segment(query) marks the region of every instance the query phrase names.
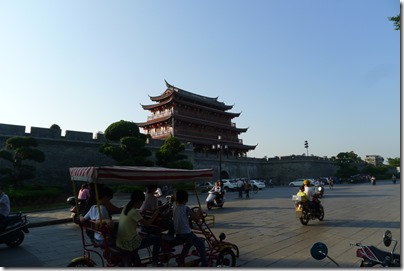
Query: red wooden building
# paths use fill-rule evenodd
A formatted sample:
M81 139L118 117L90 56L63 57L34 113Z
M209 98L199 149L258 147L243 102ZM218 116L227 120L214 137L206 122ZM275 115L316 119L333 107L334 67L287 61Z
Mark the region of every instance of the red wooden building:
M239 137L240 134L246 132L248 128L237 128L235 123L231 121L241 113L226 112L234 107L218 101L218 97L214 98L203 96L186 91L171 85L166 82L167 89L159 96L149 97L155 104L146 105L142 105L143 109L151 111L151 113L146 122L136 124L154 139L165 139L171 136L174 136L185 143L189 142L193 144L195 152L216 152L221 148L223 154L234 156L245 156L248 151L254 150L256 146L244 145L242 141Z

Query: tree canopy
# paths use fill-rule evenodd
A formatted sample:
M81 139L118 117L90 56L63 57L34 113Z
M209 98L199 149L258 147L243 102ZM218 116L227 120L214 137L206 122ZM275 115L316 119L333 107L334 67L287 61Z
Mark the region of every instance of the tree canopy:
M400 20L401 18L399 17L401 17L399 13L397 16L389 17L387 18L394 23L395 29L396 30L400 30L401 26Z
M38 146L36 139L29 137L12 137L6 140L6 145L5 149L0 150L0 158L10 162L13 168L4 168L0 170L0 174L2 174L3 178L7 178L12 181L15 181L18 185L22 183L22 181L27 179L31 179L35 177L36 170L34 166L23 163L26 160L34 161L39 163L45 161L45 154L41 151L34 148Z
M392 167L400 167L401 163L401 161L400 157L396 157L398 158L387 158L388 162L388 165Z
M121 121L113 123L106 128L104 135L107 140L107 142L100 147L100 152L112 158L119 163L117 165L126 166L152 166L154 162L147 160L147 157L151 155L151 153L145 146L148 136L139 132L139 128L135 123L121 120ZM118 140L119 146L117 143Z
M188 160L186 155L180 153L185 150L185 145L178 139L172 136L167 138L164 143L156 154L156 164L159 166L171 168L188 169L193 169L192 163Z
M337 164L339 168L336 174L336 176L343 178L347 178L358 173L358 168L356 164L357 163L362 161L360 157L352 151L348 152L343 152L339 153L336 157L337 161Z
M114 141L118 141L124 137L139 137L140 134L139 129L136 123L135 123L122 120L117 122L110 124L105 131L104 135L107 140Z

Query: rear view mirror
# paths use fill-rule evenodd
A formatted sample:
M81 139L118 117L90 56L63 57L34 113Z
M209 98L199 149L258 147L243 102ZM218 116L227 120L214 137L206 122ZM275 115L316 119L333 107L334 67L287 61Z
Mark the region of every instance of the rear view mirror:
M318 242L314 244L313 245L310 252L312 257L317 260L321 260L327 257L328 252L328 248L327 247L324 243L320 242Z
M383 241L386 247L389 247L391 245L392 239L392 234L390 230L386 230L386 232L385 232L383 237Z

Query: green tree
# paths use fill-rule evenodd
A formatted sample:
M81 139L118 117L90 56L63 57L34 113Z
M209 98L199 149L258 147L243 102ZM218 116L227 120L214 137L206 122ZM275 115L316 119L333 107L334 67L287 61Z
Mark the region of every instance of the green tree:
M52 124L50 128L50 129L61 130L60 126L56 124Z
M400 157L396 157L398 158L387 158L388 162L388 165L395 168L400 167L401 163L401 161Z
M193 169L192 163L188 160L186 155L180 153L185 150L185 145L178 139L172 136L165 140L164 144L160 148L160 149L156 154L156 164L159 166L171 168L188 169Z
M0 150L0 158L10 162L12 164L12 168L4 168L0 170L0 174L2 174L4 179L8 179L15 182L17 186L22 184L23 180L35 178L36 170L34 166L24 163L24 161L28 160L38 162L42 162L45 160L45 156L43 152L35 148L39 145L38 144L35 138L29 137L11 137L6 140L6 145L5 149Z
M107 140L107 142L100 147L100 152L112 158L119 163L117 165L126 166L152 166L154 163L146 158L152 154L145 146L148 136L139 132L139 128L135 123L121 120L121 121L113 123L106 128L104 135Z
M400 30L401 27L400 18L401 17L400 14L399 15L391 17L388 17L388 18L390 21L394 22L395 30Z
M352 151L348 152L343 152L339 153L336 157L337 161L337 164L339 168L337 171L336 176L340 177L341 178L347 178L358 173L358 168L356 164L357 163L362 161L360 157Z
M366 174L374 176L378 179L383 177L387 173L388 169L385 165L377 166L375 166L370 164L363 168L361 172L364 174Z

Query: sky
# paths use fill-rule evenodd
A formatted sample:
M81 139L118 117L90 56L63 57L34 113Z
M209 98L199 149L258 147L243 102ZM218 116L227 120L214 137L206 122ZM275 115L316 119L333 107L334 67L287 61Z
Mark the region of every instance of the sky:
M107 1L100 0L76 1L31 0L9 1L0 0L0 123L26 126L26 132L30 132L31 126L48 128L53 124L60 125L63 136L66 130L101 133L111 124L118 121L145 122L150 114L141 105L155 104L148 97L161 95L167 89L164 80L176 87L208 97L217 97L220 102L234 106L229 112L242 114L233 120L239 128L248 128L247 132L238 135L245 145L257 145L255 150L248 153L249 157L268 157L307 154L303 144L307 139L309 155L333 157L342 152L354 152L364 159L365 155L381 155L384 159L400 157L401 130L400 101L400 33L387 18L400 14L400 2L396 0L340 0L336 1L266 0L146 1L135 0Z

